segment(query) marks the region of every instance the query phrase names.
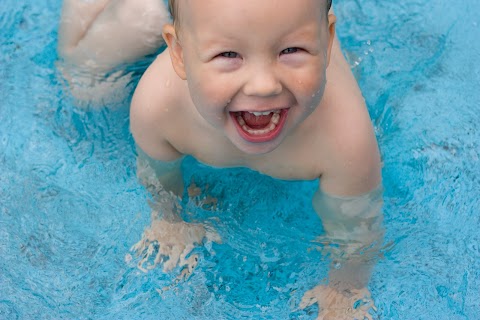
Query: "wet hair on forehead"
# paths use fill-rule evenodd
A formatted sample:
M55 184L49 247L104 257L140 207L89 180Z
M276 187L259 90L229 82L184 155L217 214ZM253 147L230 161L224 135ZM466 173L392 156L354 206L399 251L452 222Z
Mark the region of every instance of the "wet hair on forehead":
M327 14L330 10L332 5L332 0L328 0L326 1L327 9Z
M169 11L172 17L174 25L175 23L175 26L178 22L177 23L178 17L178 1L180 0L168 0L168 3ZM328 15L328 13L332 5L332 0L325 0L326 4L326 11ZM295 0L291 0L293 1Z

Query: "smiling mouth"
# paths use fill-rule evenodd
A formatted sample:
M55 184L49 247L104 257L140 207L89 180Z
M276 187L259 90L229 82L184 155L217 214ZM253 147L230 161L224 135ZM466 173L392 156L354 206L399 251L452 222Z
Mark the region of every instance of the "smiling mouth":
M287 117L288 109L282 109L269 112L247 112L249 111L231 112L230 114L241 137L247 141L256 143L265 142L275 139L280 133L285 123Z

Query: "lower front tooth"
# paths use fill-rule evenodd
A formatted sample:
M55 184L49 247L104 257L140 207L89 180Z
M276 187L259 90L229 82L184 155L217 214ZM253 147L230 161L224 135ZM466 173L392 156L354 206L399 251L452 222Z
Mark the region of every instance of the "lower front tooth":
M237 120L241 126L247 125L246 124L244 120L240 115L239 117L238 115Z
M272 117L271 122L276 125L277 124L278 124L280 119L280 115L278 114L274 114Z

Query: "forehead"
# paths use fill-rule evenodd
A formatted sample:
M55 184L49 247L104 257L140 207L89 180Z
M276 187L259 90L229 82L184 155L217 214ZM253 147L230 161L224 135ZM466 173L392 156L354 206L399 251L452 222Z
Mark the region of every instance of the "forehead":
M282 28L290 23L295 24L306 21L321 23L325 23L326 15L326 7L323 0L204 0L200 1L196 0L177 0L178 11L182 18L182 25L187 24L197 31L199 27L206 24L221 29L225 29L229 27L248 27L254 24L259 28L278 27Z

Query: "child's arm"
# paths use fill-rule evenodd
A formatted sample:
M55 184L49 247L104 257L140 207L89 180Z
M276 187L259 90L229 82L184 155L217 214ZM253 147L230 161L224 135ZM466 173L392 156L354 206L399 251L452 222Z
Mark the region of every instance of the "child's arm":
M86 67L94 70L107 71L123 63L134 61L148 54L156 52L163 43L162 34L162 26L169 21L169 16L163 1L153 0L97 0L93 1L75 0L65 0L63 5L59 31L58 51L60 56L71 64Z
M142 183L152 195L155 200L150 204L152 208L151 224L144 232L141 240L131 248L143 258L138 263L138 267L145 272L161 263L165 272L171 271L177 267L183 268L177 279L188 277L196 266L199 256L191 251L205 240L220 243L221 239L214 229L201 223L188 223L183 221L179 213L179 199L182 195L184 186L181 170L181 164L183 156L171 161L162 161L153 159L137 146L137 174ZM159 247L157 252L153 247Z
M152 195L154 199L150 204L152 208L151 225L145 229L141 240L131 248L141 256L138 267L145 272L159 264L163 265L164 272L169 272L180 266L181 269L178 280L189 276L197 264L199 256L191 251L198 245L201 245L204 240L209 241L222 242L215 230L201 223L188 223L183 221L179 213L179 205L178 201L183 192L183 181L181 170L182 157L172 161L161 161L153 159L139 148L137 148L138 155L137 160L137 175L141 181Z
M181 169L181 165L183 157L170 161L162 161L153 159L137 146L137 175L139 179L153 197L154 201L152 204L158 217L167 221L174 222L182 221L181 220L177 211L178 201L183 195L184 184Z
M147 186L153 184L158 185L157 189L162 189L162 191L171 192L176 196L181 197L183 193L184 186L181 169L181 163L183 159L183 156L171 161L162 161L153 159L137 146L137 174L143 184ZM154 176L155 182L150 181Z
M318 318L372 318L368 311L372 304L367 286L374 265L383 240L382 211L381 167L379 150L364 99L347 62L342 54L338 40L335 38L332 48L330 63L327 69L327 85L324 98L324 104L335 108L326 108L323 119L329 119L322 124L331 139L325 145L323 155L324 159L319 189L314 196L313 205L324 226L325 235L321 238L332 261L327 284L318 286L305 294L301 304L302 308L317 301L321 310ZM364 301L355 308L354 303L359 300Z
M383 190L380 186L374 190L362 196L350 197L337 197L326 194L319 189L314 196L313 204L316 211L321 218L325 230L324 243L332 261L332 266L329 273L328 286L340 291L352 289L362 289L366 287L370 278L371 271L376 261L379 249L382 244L384 232L382 224L383 216L381 209L383 203L382 194Z
M321 218L326 234L320 238L324 251L332 260L328 277L328 283L320 285L306 292L299 306L304 308L314 303L319 303L319 319L373 319L369 309L376 309L367 286L373 268L378 258L378 254L383 241L384 229L382 225L383 217L381 210L383 202L382 197L382 189L380 185L378 188L365 195L354 197L337 197L328 195L318 190L314 196L313 202L315 209Z

